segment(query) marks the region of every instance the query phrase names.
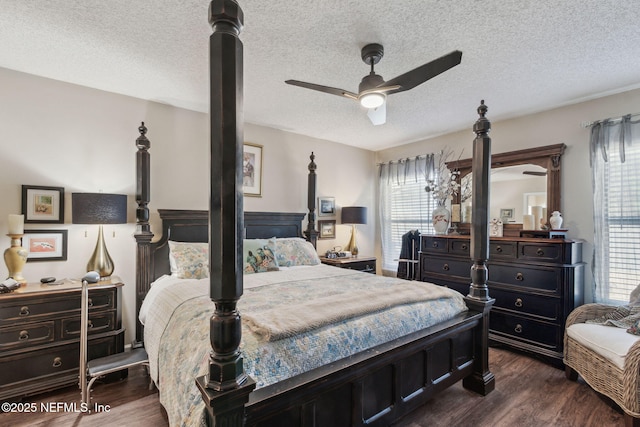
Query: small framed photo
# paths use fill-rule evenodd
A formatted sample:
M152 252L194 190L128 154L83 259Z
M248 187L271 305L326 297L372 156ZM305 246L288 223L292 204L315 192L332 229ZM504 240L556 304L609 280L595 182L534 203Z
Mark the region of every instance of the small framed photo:
M319 239L335 239L336 235L336 220L318 220L319 230Z
M27 262L36 261L63 261L67 260L67 230L37 230L25 229L22 244L28 251Z
M263 146L250 143L243 143L243 190L244 196L257 197L261 197L262 189L262 180L263 158L262 154Z
M318 197L318 216L334 216L336 212L335 203L335 197Z
M22 185L22 212L25 216L25 223L64 223L64 188L60 187L32 186L26 185Z
M500 209L500 217L503 221L513 219L514 215L514 208L509 208L511 209Z

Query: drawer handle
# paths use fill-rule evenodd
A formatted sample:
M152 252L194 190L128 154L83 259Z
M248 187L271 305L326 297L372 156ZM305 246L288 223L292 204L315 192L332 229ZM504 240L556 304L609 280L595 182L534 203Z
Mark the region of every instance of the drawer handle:
M19 334L19 341L29 340L29 334L27 330L21 330Z
M538 256L542 256L544 255L544 251L540 248L538 248L536 252L536 253Z
M515 302L515 306L519 308L523 307L523 300L521 298L517 298Z
M450 268L448 264L444 264L442 268L443 268L444 271L449 271Z
M501 246L497 246L496 248L496 252L501 253L503 252L503 250Z
M21 307L19 315L22 316L28 316L30 313L29 308L28 306L25 306Z
M515 279L518 281L523 281L524 279L524 275L521 273L517 273Z
M55 357L53 361L53 362L52 366L56 368L62 366L62 359L59 357Z
M466 250L468 249L468 245L466 244L462 244L461 247L462 250Z
M88 320L87 326L89 329L93 328L93 325L91 320Z
M90 298L88 298L88 307L92 307L93 305L92 299Z
M514 329L515 332L519 334L522 333L523 329L522 325L519 324L518 323Z
M438 243L437 242L433 242L432 245L433 248L437 248L438 247Z

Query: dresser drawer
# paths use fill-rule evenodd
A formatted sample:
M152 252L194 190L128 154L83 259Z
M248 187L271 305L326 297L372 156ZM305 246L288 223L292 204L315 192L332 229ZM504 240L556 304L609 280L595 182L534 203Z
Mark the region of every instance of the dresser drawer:
M465 256L470 258L470 241L465 240L451 239L450 242L450 246L449 251L451 254Z
M448 239L442 237L428 236L421 236L421 251L427 252L446 253L448 250L447 245Z
M556 294L560 291L562 276L561 269L520 265L490 264L488 268L488 272L489 288L493 284L501 284L539 290Z
M559 350L558 344L562 342L560 338L560 326L537 320L515 315L507 314L498 310L491 310L490 317L490 330L495 333L510 338L528 342L545 348L551 350Z
M554 321L560 319L561 307L561 303L560 298L548 296L535 295L519 292L503 290L501 289L491 288L489 292L491 297L496 300L494 307L500 308L518 313L541 317L547 320Z
M518 254L517 243L515 242L499 241L491 241L489 245L489 259L516 259Z
M70 296L68 295L63 297L50 295L46 298L39 298L35 297L27 298L22 298L8 302L0 307L0 324L3 324L35 320L41 317L47 317L56 316L75 311L80 312L81 303L80 292ZM90 291L88 299L90 311L116 309L116 289L99 289L101 290Z
M471 273L470 272L472 264L471 260L462 260L453 258L433 257L426 258L422 256L420 266L423 273L428 275L431 274L446 275L448 278L464 280L470 282Z
M0 351L5 351L11 349L18 348L29 347L54 341L55 337L55 321L40 322L0 328Z
M90 335L110 331L115 329L115 312L106 312L102 313L89 315L87 333ZM81 324L81 320L79 316L74 318L67 318L62 320L61 339L76 339L80 337Z
M563 259L563 246L559 244L529 243L527 242L519 242L519 258L522 260L541 262L545 262L562 263Z

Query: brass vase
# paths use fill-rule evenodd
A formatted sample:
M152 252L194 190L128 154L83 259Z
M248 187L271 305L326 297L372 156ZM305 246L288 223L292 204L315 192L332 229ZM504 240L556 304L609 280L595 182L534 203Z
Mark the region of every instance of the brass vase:
M4 255L4 259L7 266L10 278L12 278L21 284L26 284L27 282L22 273L23 268L27 260L28 252L26 249L21 246L21 242L22 234L7 234L11 239L11 247L5 250Z

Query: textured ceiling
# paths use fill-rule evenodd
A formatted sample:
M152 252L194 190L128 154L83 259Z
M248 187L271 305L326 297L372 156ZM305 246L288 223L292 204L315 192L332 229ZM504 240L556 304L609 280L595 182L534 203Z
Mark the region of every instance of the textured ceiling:
M493 121L523 115L612 93L640 87L640 11L637 0L526 1L504 0L356 0L329 1L290 0L284 1L240 0L246 22L240 37L244 44L244 103L245 121L351 145L376 150L467 128L476 118L475 107L485 98ZM207 21L208 0L0 0L0 67L204 112L208 112L208 38L212 31ZM360 58L360 47L373 42L384 44L385 55L375 70L387 80L456 49L463 51L462 64L409 91L389 96L386 125L372 126L364 109L352 100L283 84L289 78L357 91L358 82L370 71Z

